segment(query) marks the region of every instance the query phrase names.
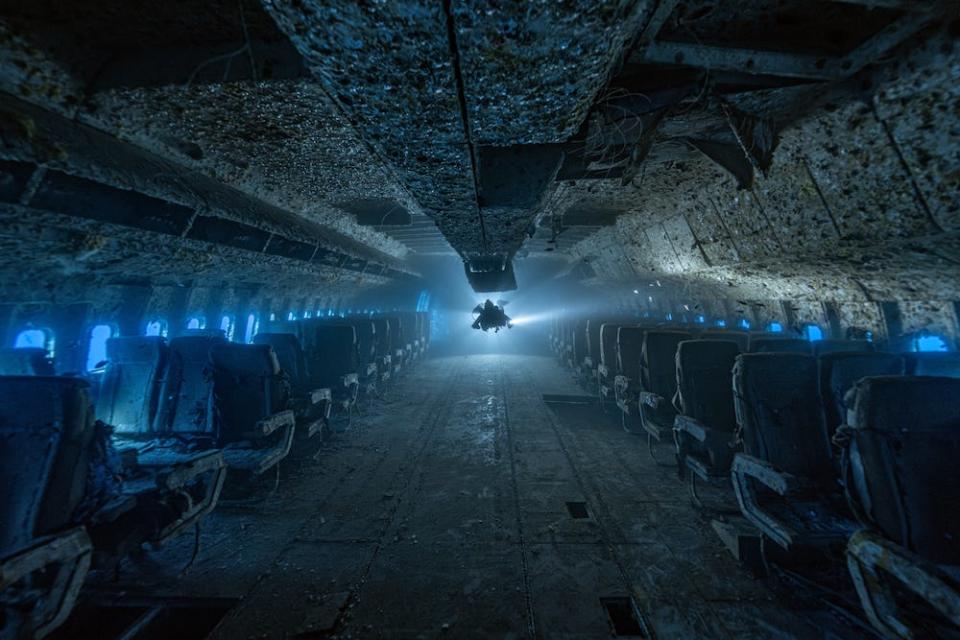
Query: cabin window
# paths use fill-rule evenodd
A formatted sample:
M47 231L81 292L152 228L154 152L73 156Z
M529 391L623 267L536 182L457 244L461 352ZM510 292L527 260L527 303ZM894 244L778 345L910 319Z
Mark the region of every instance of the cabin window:
M770 322L767 326L766 330L769 332L782 332L783 328L782 324L778 322Z
M715 325L718 327L725 328L727 325L726 320L722 319L719 319L715 321Z
M276 315L275 313L271 313L269 316L269 321L272 322L276 321Z
M251 345L259 327L259 320L255 314L249 314L247 318L244 335L244 342Z
M809 324L803 327L803 334L805 338L809 341L818 341L823 339L823 332L821 328L815 325Z
M221 320L220 326L220 330L224 332L225 336L228 341L233 341L235 324L233 316L228 315L224 315Z
M431 296L429 290L422 290L419 295L416 308L416 311L426 311L429 309L430 301Z
M672 321L673 319L673 314L671 313L667 313L665 317L666 320L668 321Z
M695 322L699 324L704 324L705 322L705 316L703 315L697 315L695 318Z
M86 369L88 372L96 369L104 363L107 359L107 341L116 334L115 330L113 326L106 324L100 324L95 326L90 330L86 363Z
M54 357L55 339L54 335L51 330L43 328L28 328L19 332L15 339L14 344L14 348L38 348L45 349L50 357Z
M913 350L919 352L944 352L949 351L949 346L947 342L943 337L936 335L923 335L916 337L913 341Z
M195 316L188 319L187 326L187 330L202 330L206 328L206 319L202 316Z
M306 310L305 312L304 310L303 316L305 319L309 319L312 318L312 312L308 310Z
M291 311L290 311L287 316L287 321L292 321L296 320L296 316L295 312Z
M168 333L168 329L166 321L158 319L146 323L145 336L154 336L167 337Z
M739 322L739 326L743 329L748 330L751 328L751 324L749 320L745 319L741 319Z

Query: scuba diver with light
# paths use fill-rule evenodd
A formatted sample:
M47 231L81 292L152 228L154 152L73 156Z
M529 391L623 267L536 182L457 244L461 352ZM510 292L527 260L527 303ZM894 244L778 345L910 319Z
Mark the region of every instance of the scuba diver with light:
M503 308L507 303L503 301L498 301L501 306L494 304L491 300L487 299L484 303L476 306L473 311L474 314L478 314L472 325L473 329L481 329L485 332L492 327L496 334L502 327L512 328L511 318L506 315Z

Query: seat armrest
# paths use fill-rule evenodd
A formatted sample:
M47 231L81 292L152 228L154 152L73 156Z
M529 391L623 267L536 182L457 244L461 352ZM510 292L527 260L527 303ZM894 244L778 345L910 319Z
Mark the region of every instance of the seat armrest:
M312 390L307 393L307 399L311 405L315 405L325 401L332 401L332 393L330 388L318 388Z
M268 436L282 427L295 424L295 418L293 410L284 410L269 416L257 422L252 437L257 438Z
M693 417L682 414L678 414L675 418L674 426L675 430L686 433L691 437L711 449L715 450L724 447L730 447L734 435L727 432L715 430Z
M641 391L639 394L639 402L655 409L659 408L664 401L663 397L654 393L646 391Z
M811 483L803 479L778 469L770 463L757 457L739 452L734 458L732 465L732 474L744 477L750 477L764 485L781 496L785 496L803 493L814 487Z
M871 623L885 637L895 638L912 637L926 637L928 629L918 628L916 617L909 615L901 594L908 590L955 625L960 625L960 593L955 579L935 564L869 530L859 530L851 536L846 551L848 569L864 610Z
M172 491L182 488L199 475L225 467L222 451L218 450L209 450L201 452L169 465L169 467L159 472L156 478L157 489Z

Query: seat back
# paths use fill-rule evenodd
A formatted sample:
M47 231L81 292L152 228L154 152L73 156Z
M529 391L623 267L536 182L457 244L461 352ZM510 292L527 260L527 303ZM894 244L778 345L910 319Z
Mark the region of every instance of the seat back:
M856 386L852 425L851 464L856 492L867 514L884 535L934 563L960 564L960 466L960 382L957 378L931 377L881 376L861 379Z
M617 329L616 360L618 374L639 382L639 368L643 339L646 329L638 326L622 326Z
M383 357L391 354L391 335L389 323L385 318L380 317L372 319L376 332L376 339L375 352L377 357Z
M53 361L48 355L47 351L42 348L5 348L0 350L0 375L22 375L55 376L55 369Z
M391 348L394 352L398 350L403 350L406 344L404 340L401 328L401 320L399 316L388 316L386 319L388 323L390 331Z
M355 327L349 324L321 324L312 328L312 337L306 351L308 373L313 387L327 387L340 386L342 376L352 373L358 373L358 347Z
M373 322L366 318L354 318L351 322L355 328L357 337L359 364L365 366L374 360L376 352L376 328Z
M682 341L691 339L690 333L685 331L649 330L644 335L641 352L640 365L640 385L642 390L655 393L661 396L669 403L676 391L676 354L678 346Z
M166 362L167 350L164 338L157 336L127 336L108 338L106 345L108 363L102 379L96 405L96 417L113 426L117 433L128 434L144 434L152 431L158 404L162 375Z
M718 340L734 342L738 347L740 352L747 352L749 344L749 334L745 332L733 331L704 331L697 336L703 340Z
M418 316L420 323L420 330L419 330L421 338L425 346L430 344L431 336L431 331L430 313L426 311L418 312Z
M306 392L308 382L306 361L303 348L299 340L295 335L288 333L259 333L254 338L254 344L271 346L282 371L288 375L292 390L298 393Z
M908 354L908 372L915 376L932 376L956 378L960 377L960 353L954 352L927 352Z
M580 319L574 323L571 338L573 349L573 357L574 365L580 365L589 354L587 331L588 320L584 319Z
M48 534L69 525L86 492L86 482L94 433L87 382L78 378L26 376L1 376L0 381L0 505L0 557L25 546L36 536Z
M258 421L287 408L290 396L288 379L282 372L275 353L270 345L264 344L250 345L225 342L211 346L210 353L212 371L216 429L219 446L240 440L253 432Z
M797 338L759 338L750 340L749 353L784 353L813 354L812 342L806 340Z
M692 417L714 430L732 433L737 429L733 398L732 373L740 349L736 342L725 340L691 340L679 343L676 354L677 388L678 408L682 414Z
M813 348L814 355L819 356L827 354L847 352L873 352L876 346L871 342L864 340L819 340L811 343Z
M741 429L745 452L768 461L781 470L819 482L823 488L835 491L837 486L833 479L831 452L823 422L817 383L817 360L809 355L780 352L747 354L738 356L733 372L734 402L738 423Z
M623 324L617 323L605 323L601 326L600 333L600 362L612 372L616 371L618 367L617 350L618 333Z
M154 423L154 431L161 433L197 433L215 435L212 411L212 371L210 365L210 352L213 346L225 343L225 338L212 336L181 336L171 340L169 345L166 371L161 386L157 413Z
M832 437L838 427L847 420L847 407L845 401L845 396L858 380L867 376L890 375L904 375L906 371L906 360L902 355L876 352L836 352L821 355L818 359L820 393L828 436Z

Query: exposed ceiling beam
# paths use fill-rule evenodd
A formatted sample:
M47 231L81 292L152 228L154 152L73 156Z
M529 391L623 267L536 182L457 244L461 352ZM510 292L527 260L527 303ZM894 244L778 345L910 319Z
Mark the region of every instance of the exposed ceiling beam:
M703 45L660 41L651 43L630 61L641 63L687 66L712 70L735 71L756 74L819 80L828 80L835 79L836 70L828 68L828 59L816 56Z
M654 11L640 35L639 40L639 44L644 45L653 42L656 37L679 2L679 0L661 0Z

